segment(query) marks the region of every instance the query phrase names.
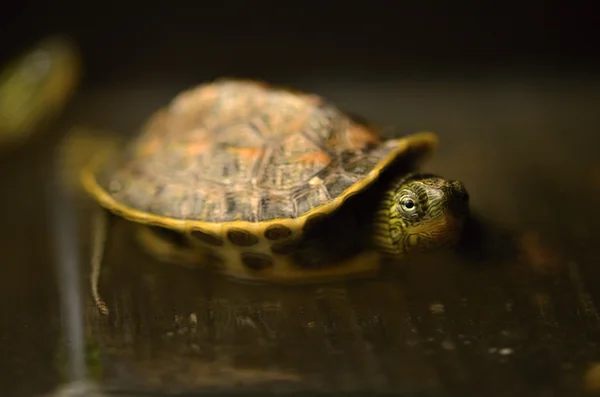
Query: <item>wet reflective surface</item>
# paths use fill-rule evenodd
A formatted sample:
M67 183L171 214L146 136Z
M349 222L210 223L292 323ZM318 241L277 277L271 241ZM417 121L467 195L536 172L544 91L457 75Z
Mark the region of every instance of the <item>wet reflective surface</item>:
M77 203L72 215L79 225L77 251L80 259L88 374L111 394L243 391L372 392L433 396L526 396L581 395L599 388L600 346L597 233L600 225L600 163L597 159L600 88L599 82L528 81L505 79L500 82L431 82L349 83L329 80L297 82L300 87L323 94L342 106L405 131L431 130L440 134L440 148L426 169L465 182L483 226L473 229L471 242L459 252L410 259L403 268L387 269L380 278L316 286L288 287L240 284L205 273L157 263L135 247L128 222L118 222L111 232L100 287L112 314L104 319L93 306L87 284L89 203ZM0 208L4 228L1 275L0 380L6 395L31 396L51 392L69 377L67 335L61 327L72 323L60 304L58 261L57 224L50 215L47 186L53 154L48 147L69 125L83 123L124 132L137 128L154 109L185 86L140 87L82 90L53 137L32 141L29 147L0 160L0 179L4 187Z

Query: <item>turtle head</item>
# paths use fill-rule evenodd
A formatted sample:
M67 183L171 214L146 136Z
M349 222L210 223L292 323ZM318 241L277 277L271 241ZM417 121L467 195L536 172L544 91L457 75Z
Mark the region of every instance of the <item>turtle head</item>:
M375 226L376 244L383 250L394 255L402 255L416 251L424 251L442 247L449 247L458 242L469 211L469 196L463 184L455 180L447 180L432 174L410 174L392 183L389 190L385 194L381 209L377 213Z

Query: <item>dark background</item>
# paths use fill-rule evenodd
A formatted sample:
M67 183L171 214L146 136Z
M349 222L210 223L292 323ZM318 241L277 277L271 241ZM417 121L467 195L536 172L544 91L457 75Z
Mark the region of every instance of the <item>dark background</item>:
M419 74L475 77L504 72L552 76L558 73L590 73L598 67L596 26L599 18L591 3L506 1L500 2L463 2L459 5L441 1L411 2L242 2L110 2L92 3L69 0L60 2L20 1L4 5L1 14L0 56L4 58L49 33L66 33L72 35L82 47L86 64L87 83L101 83L137 80L159 80L168 76L170 81L185 76L201 78L231 74L285 81L289 76L330 73L369 77L375 75L391 77Z

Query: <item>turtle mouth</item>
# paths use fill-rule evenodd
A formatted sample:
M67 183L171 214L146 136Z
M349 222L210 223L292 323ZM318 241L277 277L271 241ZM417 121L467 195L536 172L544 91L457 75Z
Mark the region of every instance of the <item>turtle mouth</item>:
M440 234L438 244L441 247L449 247L458 243L461 235L470 213L469 196L463 186L463 189L453 191L452 195L447 196L447 204L445 214L443 218L443 225L440 229Z
M408 245L405 251L425 251L434 250L440 248L448 248L456 244L460 238L464 223L464 216L457 216L449 213L441 217L436 221L428 224L419 229L413 231L407 241Z

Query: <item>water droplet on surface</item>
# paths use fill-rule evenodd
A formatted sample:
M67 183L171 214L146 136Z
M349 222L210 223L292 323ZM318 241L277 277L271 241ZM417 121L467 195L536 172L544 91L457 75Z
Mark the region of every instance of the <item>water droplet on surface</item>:
M503 348L498 351L498 353L501 355L506 356L512 354L514 352L513 349L509 348Z
M443 314L445 311L445 307L442 303L438 302L437 302L430 304L430 309L433 314Z

